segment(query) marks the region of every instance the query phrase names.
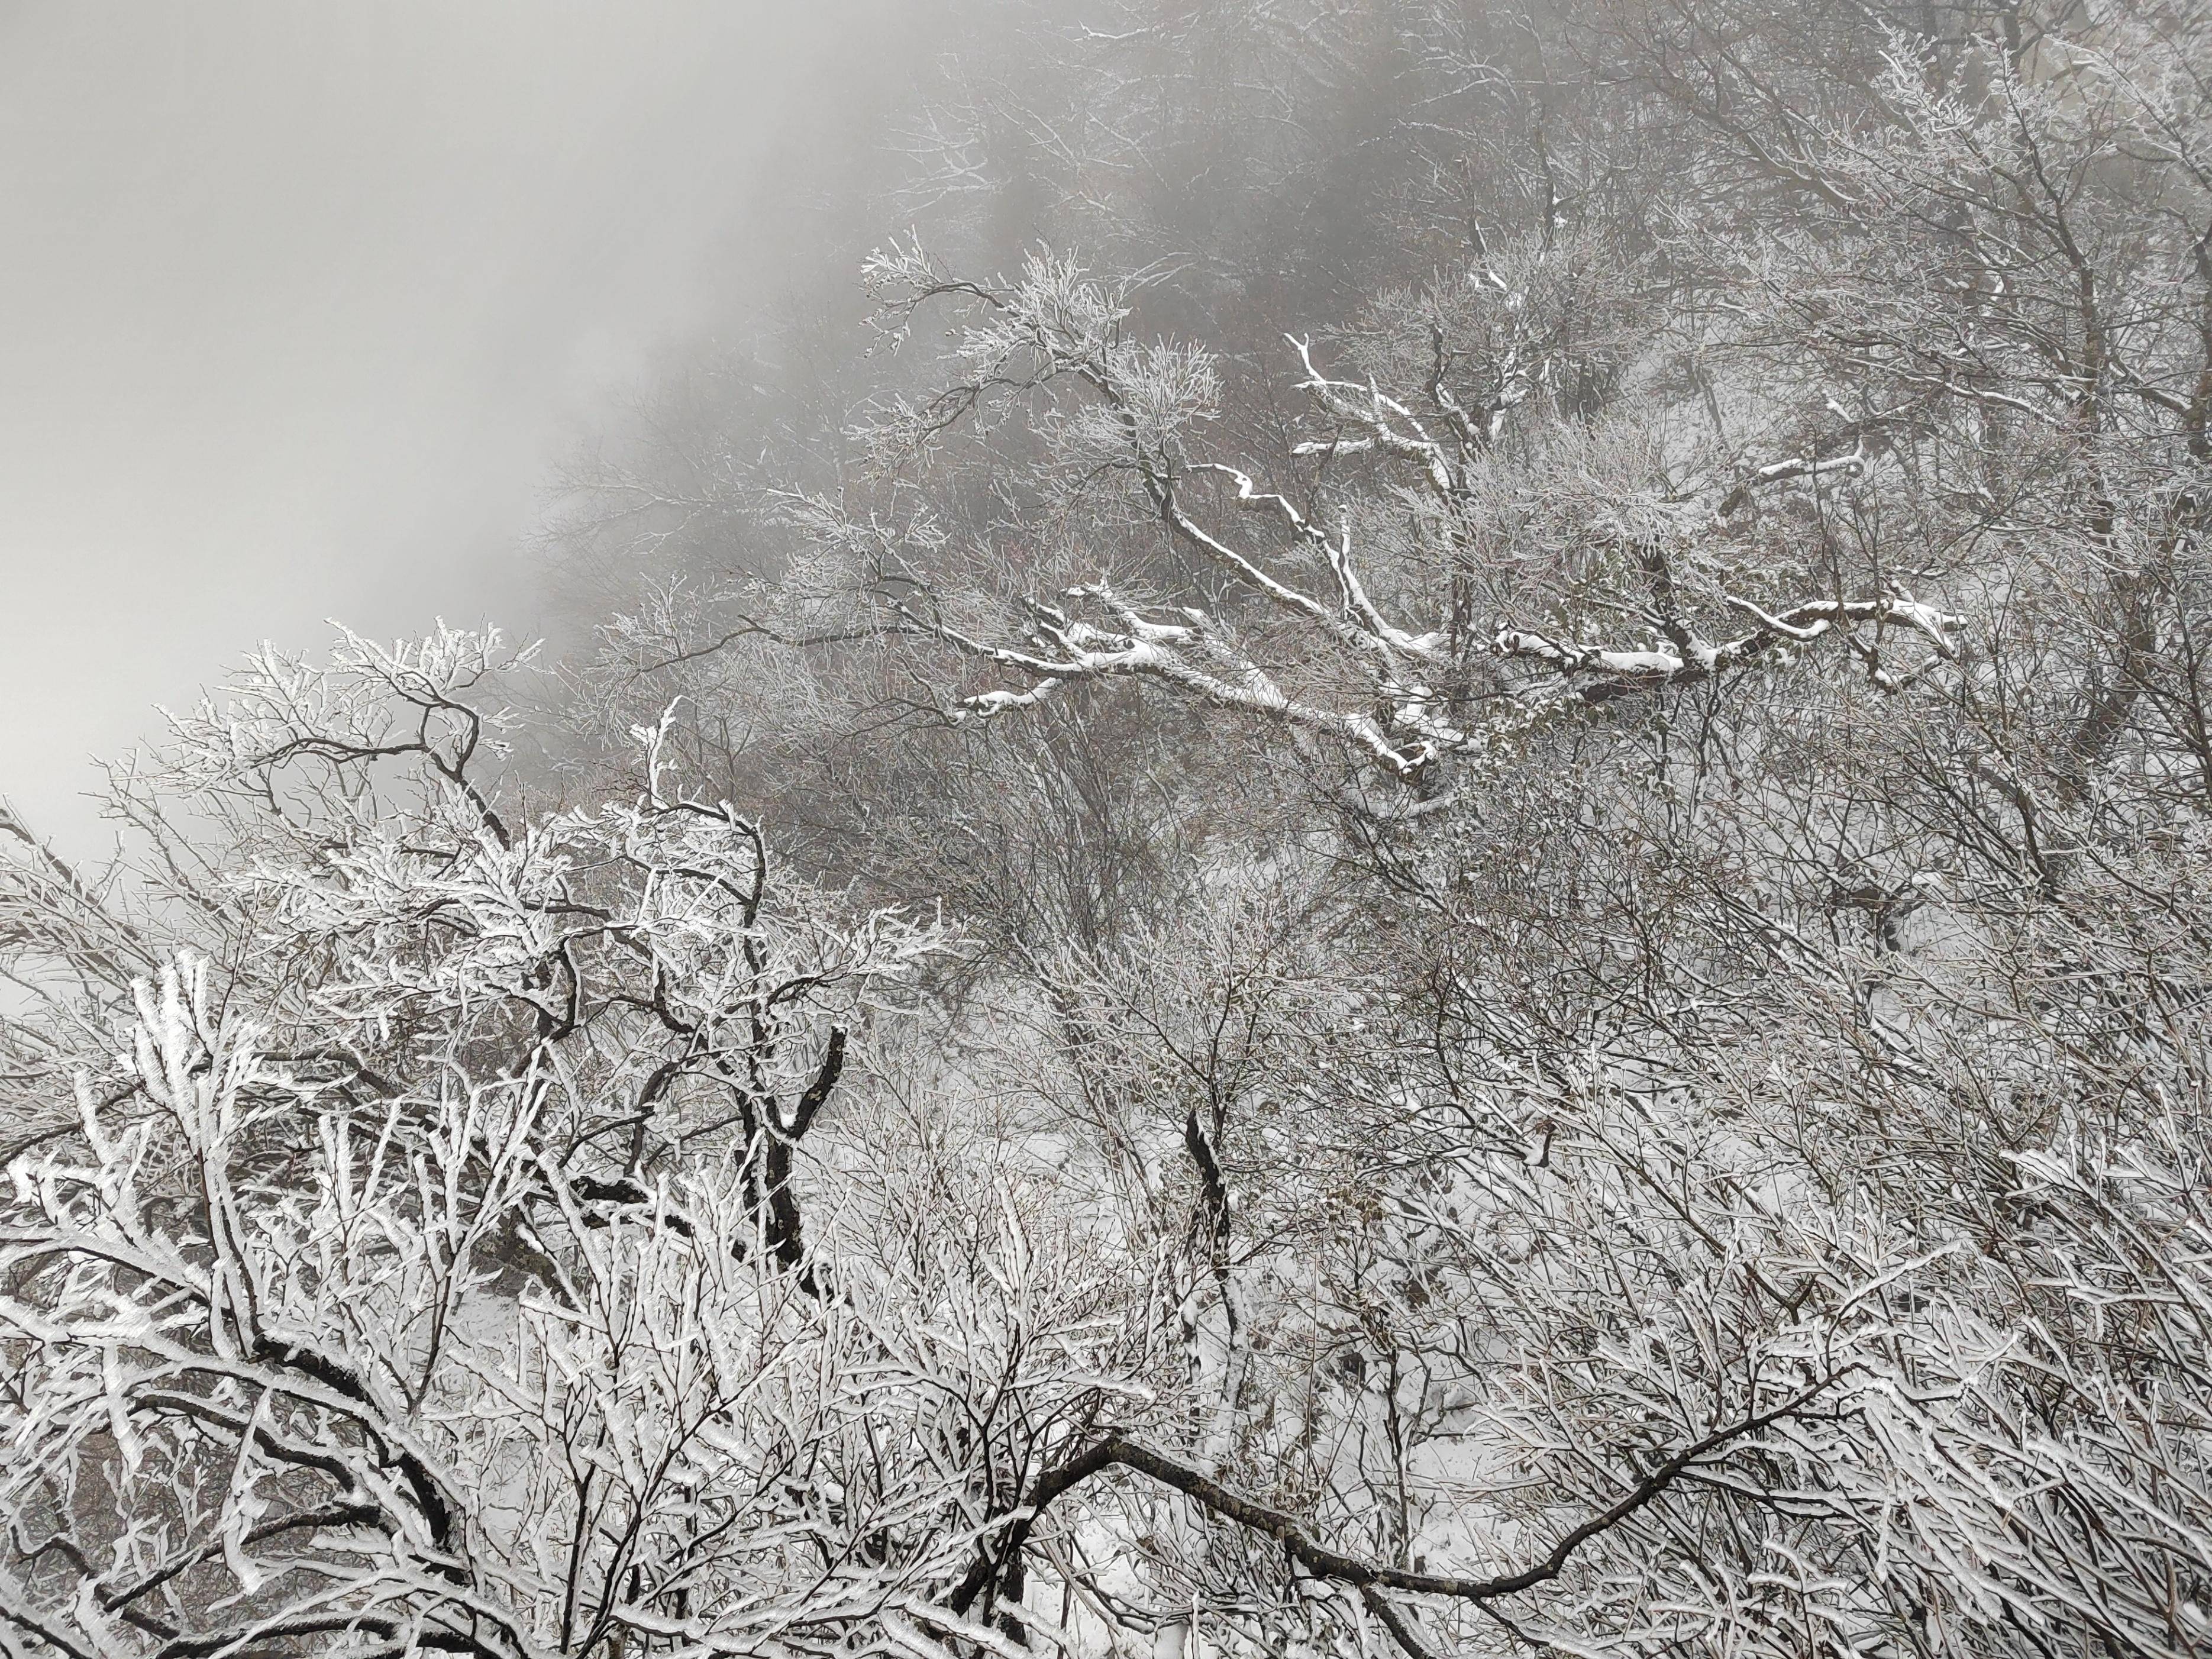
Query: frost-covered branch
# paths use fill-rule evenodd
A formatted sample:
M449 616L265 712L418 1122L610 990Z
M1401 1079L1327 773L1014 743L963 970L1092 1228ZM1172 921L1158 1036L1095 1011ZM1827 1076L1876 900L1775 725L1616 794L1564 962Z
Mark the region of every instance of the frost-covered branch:
M1167 347L1139 347L1123 336L1130 301L1088 280L1071 262L1034 256L1018 284L998 289L945 277L915 249L879 255L872 269L902 325L924 302L945 298L982 307L959 352L969 373L915 410L893 412L878 435L899 453L988 409L1007 392L1075 382L1091 400L1053 419L1085 435L1083 453L1130 472L1174 544L1204 559L1262 605L1250 623L1222 606L1143 607L1100 581L1069 587L1054 601L1020 595L1027 628L1019 640L996 640L937 616L922 596L891 602L899 621L1022 683L968 693L955 704L954 718L993 717L1030 708L1068 684L1127 675L1160 680L1206 702L1337 738L1397 777L1417 778L1445 756L1481 749L1549 705L1554 692L1541 681L1501 672L1516 663L1553 669L1589 701L1704 679L1770 659L1782 647L1844 633L1878 685L1897 690L1954 651L1963 617L1905 597L1799 601L1773 611L1734 593L1724 604L1760 624L1753 632L1724 639L1700 637L1676 614L1660 619L1667 643L1644 648L1583 644L1506 620L1483 640L1440 617L1426 627L1391 621L1361 571L1351 513L1330 526L1290 490L1265 484L1248 468L1192 453L1196 428L1209 417L1214 379L1201 356ZM1502 391L1480 424L1448 392L1443 337L1434 338L1429 399L1460 437L1449 447L1407 401L1380 387L1328 376L1316 367L1310 342L1293 339L1307 392L1322 414L1352 433L1293 446L1300 456L1365 453L1412 465L1446 515L1465 511L1505 410L1524 404L1540 383L1516 334L1500 372ZM1291 686L1261 658L1260 641L1276 641L1264 612L1301 644L1267 651L1331 662L1330 677L1358 683L1357 702ZM1202 478L1228 484L1227 506L1279 532L1279 546L1241 541L1193 485ZM1864 471L1863 441L1850 456L1781 462L1763 469L1761 482ZM1932 653L1916 666L1893 672L1879 652L1883 629L1909 628ZM1526 303L1492 270L1486 277L1513 310Z

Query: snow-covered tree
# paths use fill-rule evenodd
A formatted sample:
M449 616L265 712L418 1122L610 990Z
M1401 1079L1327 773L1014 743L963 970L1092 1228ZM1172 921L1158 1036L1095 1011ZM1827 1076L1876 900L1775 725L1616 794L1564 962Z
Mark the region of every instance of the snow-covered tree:
M486 635L261 659L110 785L136 865L92 872L1 819L0 951L16 983L3 1042L0 1640L25 1653L1152 1654L2194 1655L2212 1645L2212 861L2205 530L2212 487L2212 36L2200 7L2034 1L1008 4L949 17L939 94L908 125L868 354L822 368L823 330L589 477L580 541L618 611L558 690Z

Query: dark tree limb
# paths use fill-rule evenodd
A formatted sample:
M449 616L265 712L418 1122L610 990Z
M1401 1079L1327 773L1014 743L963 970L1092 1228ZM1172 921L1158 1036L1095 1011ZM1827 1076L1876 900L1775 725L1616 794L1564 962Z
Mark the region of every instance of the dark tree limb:
M1314 1576L1365 1590L1382 1589L1480 1602L1517 1595L1559 1577L1582 1547L1655 1502L1700 1461L1733 1442L1796 1414L1839 1379L1831 1373L1768 1410L1722 1426L1674 1452L1639 1480L1620 1499L1567 1532L1541 1560L1513 1572L1482 1578L1419 1572L1384 1565L1335 1550L1311 1538L1296 1516L1246 1497L1200 1471L1114 1433L1040 1478L1027 1503L1007 1524L1000 1549L983 1547L947 1604L963 1613L989 1584L1002 1561L1015 1558L1037 1521L1066 1492L1112 1468L1127 1468L1182 1494L1211 1513L1271 1538L1300 1566Z

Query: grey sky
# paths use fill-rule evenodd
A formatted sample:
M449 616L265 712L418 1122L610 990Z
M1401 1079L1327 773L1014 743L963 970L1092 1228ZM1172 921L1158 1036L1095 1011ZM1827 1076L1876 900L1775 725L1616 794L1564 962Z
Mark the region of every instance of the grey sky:
M88 836L86 754L120 750L257 641L318 645L330 616L379 635L489 617L527 633L536 608L520 548L549 460L658 346L727 307L758 260L747 205L786 129L822 120L824 100L853 94L842 48L885 15L882 0L607 0L599 5L472 1L99 5L0 1L0 789L72 843Z

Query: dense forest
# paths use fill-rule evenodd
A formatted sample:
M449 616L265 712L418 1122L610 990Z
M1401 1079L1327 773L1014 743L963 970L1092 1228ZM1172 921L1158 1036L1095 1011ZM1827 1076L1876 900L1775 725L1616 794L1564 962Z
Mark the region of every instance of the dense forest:
M981 1659L1547 1654L2082 1659L2212 1652L2212 10L2196 0L962 0L892 102L805 162L792 301L675 361L563 471L539 550L574 638L557 651L462 629L256 656L104 781L120 854L95 867L1 815L0 1655Z

